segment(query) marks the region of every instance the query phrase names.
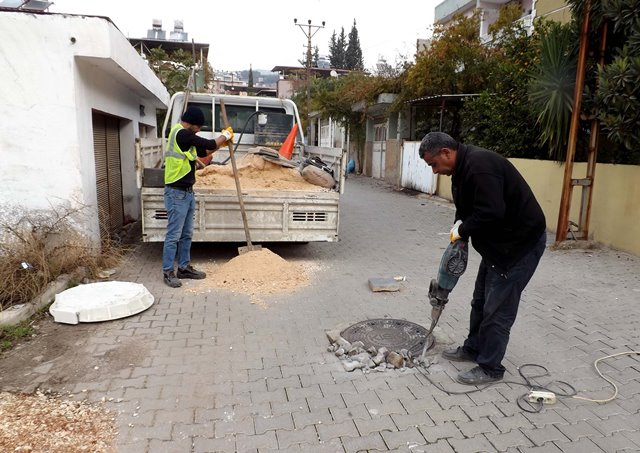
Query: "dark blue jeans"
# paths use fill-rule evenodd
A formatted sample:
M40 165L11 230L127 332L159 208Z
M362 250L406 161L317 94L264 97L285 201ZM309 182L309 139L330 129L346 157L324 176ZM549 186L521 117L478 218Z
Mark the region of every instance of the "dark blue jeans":
M195 199L193 191L188 191L176 189L170 186L165 186L164 191L164 202L168 217L167 227L163 250L163 256L162 263L163 271L169 271L174 269L174 262L177 258L178 268L185 268L190 262L190 250L192 241L193 229L193 223L195 207Z
M501 273L482 259L479 268L471 305L470 324L469 334L463 345L464 350L476 358L476 362L485 372L494 377L502 377L505 371L501 363L505 354L510 335L511 328L515 321L522 292L530 280L535 271L546 246L546 234L544 232L533 249L505 273Z

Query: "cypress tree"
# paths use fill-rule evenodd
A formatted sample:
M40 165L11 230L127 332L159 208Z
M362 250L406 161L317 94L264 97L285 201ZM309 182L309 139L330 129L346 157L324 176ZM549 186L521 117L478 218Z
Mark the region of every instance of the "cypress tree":
M339 63L337 59L339 56L339 52L337 49L337 36L335 30L334 30L329 43L329 59L331 67L337 68Z
M349 36L348 43L346 47L345 56L345 69L362 71L364 68L364 64L358 34L355 18Z
M335 67L341 69L346 69L346 54L347 42L344 27L342 27L341 32L336 42L336 63Z
M319 50L318 46L315 46L312 58L312 62L311 66L314 67L318 67L319 58Z

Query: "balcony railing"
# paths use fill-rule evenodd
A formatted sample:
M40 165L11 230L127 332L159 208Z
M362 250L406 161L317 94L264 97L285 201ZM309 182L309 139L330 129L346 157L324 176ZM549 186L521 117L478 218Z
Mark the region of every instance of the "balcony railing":
M520 24L525 31L526 31L527 35L531 35L533 28L533 19L534 19L532 14L528 14L515 21L516 24ZM492 35L487 33L480 36L481 40L484 44L490 43L492 40Z
M434 18L434 22L437 23L450 16L457 12L466 10L475 6L476 4L476 0L446 0L439 4L435 7Z

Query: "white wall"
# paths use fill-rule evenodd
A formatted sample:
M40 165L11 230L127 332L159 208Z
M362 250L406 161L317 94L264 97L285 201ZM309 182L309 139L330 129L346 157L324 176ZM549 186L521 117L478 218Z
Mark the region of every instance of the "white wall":
M96 204L95 167L93 150L92 109L121 118L121 150L125 214L134 219L138 218L140 209L134 169L134 140L139 133L140 123L155 127L156 108L164 108L169 100L168 92L122 34L110 21L104 18L55 14L31 14L1 11L0 16L0 66L0 118L0 157L3 169L3 187L0 191L0 220L10 222L29 212L49 211L53 208L89 206L88 215L81 220L81 228L95 240L99 238ZM145 116L140 117L140 105L144 106Z

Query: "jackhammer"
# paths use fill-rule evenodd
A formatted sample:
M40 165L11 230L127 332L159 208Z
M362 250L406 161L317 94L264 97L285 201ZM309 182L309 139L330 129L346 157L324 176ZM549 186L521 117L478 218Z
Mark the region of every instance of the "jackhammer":
M449 294L456 285L460 276L465 272L468 259L468 243L460 239L449 244L442 257L439 266L437 278L431 280L428 295L430 303L432 307L431 316L432 320L431 325L425 338L429 338L437 324L448 299ZM429 343L425 340L425 344L420 359L422 362Z

